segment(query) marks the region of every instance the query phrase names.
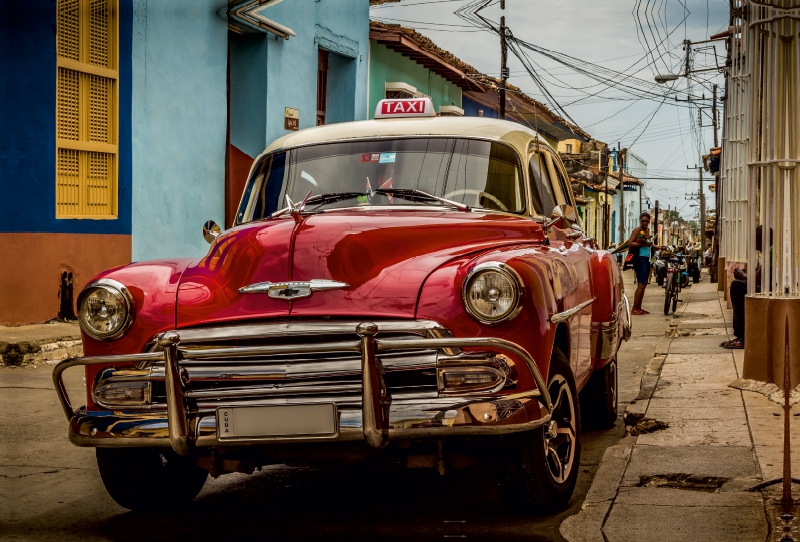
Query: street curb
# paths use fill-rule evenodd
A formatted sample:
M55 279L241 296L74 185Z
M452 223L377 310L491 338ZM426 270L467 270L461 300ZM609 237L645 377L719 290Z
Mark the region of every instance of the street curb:
M55 339L48 339L39 342L31 341L21 341L16 343L0 342L0 366L7 367L18 367L43 363L54 364L65 359L82 356L83 352L81 338L68 336Z
M579 513L564 520L559 529L562 536L569 542L606 542L602 529L603 525L616 497L633 450L637 437L627 437L628 442L609 447L604 454L597 472Z

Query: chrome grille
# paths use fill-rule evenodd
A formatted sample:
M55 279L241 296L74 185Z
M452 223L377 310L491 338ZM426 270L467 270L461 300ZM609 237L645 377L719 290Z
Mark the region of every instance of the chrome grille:
M360 404L362 392L360 356L354 322L310 322L218 327L180 330L181 369L186 388L186 397L197 402L201 410L212 408L218 403L231 404L256 401L283 402L301 398L305 401L333 400L340 404ZM437 350L417 350L387 352L379 356L384 368L386 385L392 395L437 396ZM446 330L431 322L379 322L378 338L399 340L450 336ZM154 384L153 399L155 403L165 403L163 360L150 365L151 380ZM321 344L328 345L325 352L303 353L302 348L310 349ZM261 352L252 353L247 350L266 346L276 353L266 355Z

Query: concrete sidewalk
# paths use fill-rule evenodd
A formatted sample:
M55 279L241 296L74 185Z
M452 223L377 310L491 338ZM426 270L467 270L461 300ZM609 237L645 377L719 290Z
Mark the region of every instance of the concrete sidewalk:
M621 443L607 450L580 513L567 519L559 530L568 541L682 541L690 540L767 541L770 517L777 516L768 505L772 494L749 490L762 481L780 476L782 461L782 422L780 406L761 395L728 387L741 374L742 352L722 349L718 344L729 337L732 313L721 302L721 295L705 273L702 282L682 291L677 315L665 321L664 340L658 342L654 356L643 376L639 396L627 406L626 419L641 415L668 424L668 428L622 439ZM663 290L653 284L646 290L645 307L652 315L634 317L634 327L649 320L663 319ZM635 347L635 339L622 348Z

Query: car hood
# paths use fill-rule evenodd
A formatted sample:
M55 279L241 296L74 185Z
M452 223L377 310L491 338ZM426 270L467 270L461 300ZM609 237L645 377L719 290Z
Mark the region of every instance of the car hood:
M473 252L511 244L543 241L541 226L529 219L506 214L444 210L375 210L367 208L338 210L304 216L301 221L288 216L247 224L230 230L216 240L205 257L189 266L182 277L178 292L177 327L257 318L354 316L414 318L420 289L427 276L445 262ZM239 293L239 288L261 282L308 281L314 279L334 280L348 285L342 288L314 292L311 296L290 301L270 298L266 293Z

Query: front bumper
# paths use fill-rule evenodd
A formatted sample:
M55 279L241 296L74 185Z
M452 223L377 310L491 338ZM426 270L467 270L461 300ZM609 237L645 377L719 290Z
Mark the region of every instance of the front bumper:
M76 358L63 361L56 366L53 376L61 404L70 424L69 436L72 443L79 446L102 447L138 447L159 446L170 447L179 454L188 455L196 447L259 445L279 442L364 441L373 448L381 448L391 439L398 439L468 435L498 435L529 430L550 422L551 402L547 388L534 360L526 350L515 343L497 338L446 338L376 339L377 325L363 322L357 326L358 341L306 345L221 348L203 354L204 358L275 354L309 354L346 351L359 353L361 360L361 409L340 410L335 435L323 437L273 437L219 438L215 413L198 409L192 390L187 389L180 362L199 356L196 352L180 347L180 332L165 333L157 340L164 351L141 354ZM481 347L502 353L509 353L522 360L532 375L538 389L522 393L486 396L473 395L424 398L409 396L389 397L378 356L382 352L464 348ZM61 376L66 369L74 366L164 362L167 409L112 411L73 410ZM230 397L231 404L236 403L237 397ZM295 404L303 404L303 399L297 399Z

